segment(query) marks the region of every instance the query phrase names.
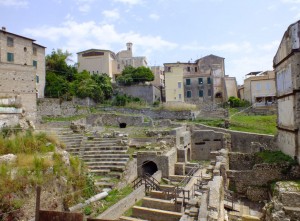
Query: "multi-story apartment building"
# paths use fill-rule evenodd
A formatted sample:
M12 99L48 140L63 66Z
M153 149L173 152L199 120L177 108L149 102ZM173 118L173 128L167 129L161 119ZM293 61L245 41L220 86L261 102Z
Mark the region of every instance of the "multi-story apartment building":
M166 102L184 102L184 95L183 76L183 68L180 63L177 65L172 65L172 69L170 68L166 69L169 70L165 72L165 82L166 82L165 86L165 90Z
M226 89L225 77L224 58L213 55L209 55L199 59L194 62L180 63L182 62L172 63L164 63L165 77L166 97L166 101L173 100L173 98L168 98L167 88L169 84L174 84L174 80L171 76L175 75L174 68L176 68L176 76L177 81L183 82L184 93L182 101L194 103L208 102L210 101L216 103L225 102L228 98ZM226 88L230 92L235 91L230 88ZM228 82L227 87L232 86L232 84ZM183 79L177 79L180 75ZM180 71L181 75L177 72ZM169 76L167 79L167 75Z
M255 107L270 106L274 104L276 100L276 94L275 75L274 71L265 71L263 72L252 72L246 75L246 79L244 80L243 91L243 98L241 99L244 99L250 102Z
M18 65L29 66L33 66L36 77L36 93L39 98L44 98L45 78L45 47L35 43L35 40L22 36L12 33L6 31L6 28L2 27L2 30L0 30L0 62L2 63Z
M115 81L116 76L120 74L123 70L125 66L132 66L134 67L147 66L147 62L146 57L133 57L132 48L133 43L126 43L127 49L121 51L116 54L114 52L107 50L95 49L91 49L80 52L77 53L78 61L78 71L80 72L86 69L89 73L100 74L105 73L110 76Z
M35 43L35 40L9 32L8 33L4 27L0 31L0 96L4 98L11 98L19 100L24 113L29 119L34 121L36 117L36 103L37 97L44 98L45 76L45 47L42 46Z

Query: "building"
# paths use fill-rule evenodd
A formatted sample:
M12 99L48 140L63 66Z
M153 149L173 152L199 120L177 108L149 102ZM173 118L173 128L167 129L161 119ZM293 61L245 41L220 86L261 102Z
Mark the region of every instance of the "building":
M150 83L153 85L157 87L164 87L165 81L164 72L164 68L161 66L151 66L150 68L154 75L154 80Z
M250 72L250 73L246 75L246 79L244 81L243 89L243 93L244 99L248 101L255 107L263 107L268 106L270 107L275 104L276 98L275 76L275 72L273 71L265 71L263 72Z
M95 49L91 49L80 52L77 53L78 67L79 72L85 70L92 74L100 74L105 73L111 77L114 81L117 75L121 74L121 73L126 66L140 67L141 66L147 66L147 62L146 57L133 57L132 49L133 43L126 43L127 49L121 51L116 54L114 52L107 50Z
M176 65L173 65L171 69L168 65L165 74L165 83L166 81L165 88L165 92L166 102L184 102L184 96L183 77L183 68L181 65L181 64Z
M35 43L35 40L22 36L13 33L7 32L5 27L2 27L2 30L0 30L0 63L4 64L8 64L17 65L28 66L33 66L36 78L36 82L35 89L36 93L39 98L44 98L45 78L45 47Z
M277 125L278 130L277 141L278 146L282 151L295 159L300 163L300 111L300 75L299 77L300 70L299 62L300 60L300 21L298 21L290 25L284 34L276 54L273 60L273 66L275 71L276 79L277 102L278 104L277 108L278 112Z
M42 46L35 43L35 40L9 32L8 33L4 27L0 31L0 97L4 99L16 100L19 106L20 104L23 114L30 120L35 121L36 117L36 111L37 97L41 98L44 97L45 80L45 47Z
M231 83L236 79L227 77L227 84L225 84L225 75L224 58L213 55L208 55L193 62L181 63L182 62L172 63L164 63L165 77L166 97L166 101L174 101L174 94L170 93L167 88L172 88L173 90L177 80L177 82L179 87L179 81L183 83L184 92L183 97L180 101L195 103L207 102L220 103L224 102L228 100L227 94L234 95L234 90L236 93L237 89L236 82L235 84ZM179 79L181 75L183 79ZM233 89L229 87L236 87ZM235 95L237 97L237 93Z
M116 66L116 56L114 52L107 50L94 49L90 49L85 51L79 52L77 53L78 59L78 71L81 72L84 70L86 70L92 74L99 74L106 73L109 77L113 78L113 76L117 73Z

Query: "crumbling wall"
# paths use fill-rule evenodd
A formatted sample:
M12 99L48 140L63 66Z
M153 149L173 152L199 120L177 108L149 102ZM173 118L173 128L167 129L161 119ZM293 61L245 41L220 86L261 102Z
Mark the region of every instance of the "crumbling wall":
M208 160L212 159L210 154L212 151L216 151L220 150L225 147L225 145L224 134L220 132L215 132L212 130L201 130L197 131L193 131L191 137L192 140L191 145L191 159L194 160Z
M244 132L228 130L223 128L212 127L201 124L197 124L196 126L195 124L194 130L200 129L203 130L211 130L228 134L230 134L231 140L231 147L230 151L235 152L250 153L254 153L262 150L278 150L278 148L275 137L273 135L269 135L253 133Z

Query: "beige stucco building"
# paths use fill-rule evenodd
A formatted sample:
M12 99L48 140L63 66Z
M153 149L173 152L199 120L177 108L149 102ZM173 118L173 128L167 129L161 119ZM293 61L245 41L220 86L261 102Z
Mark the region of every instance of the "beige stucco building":
M79 72L86 70L92 74L101 74L105 73L113 79L111 80L115 80L116 76L120 74L126 66L140 67L141 66L147 66L147 62L146 57L133 57L132 48L133 43L126 43L127 49L121 51L116 54L114 52L107 50L95 49L91 49L80 52L77 53L78 67Z
M22 109L22 114L28 119L35 122L36 116L36 109L37 97L41 98L44 97L45 80L45 47L39 45L34 42L35 40L9 32L8 33L4 27L0 31L0 97L4 99L8 99L17 101L17 105ZM5 111L1 114L5 113Z
M266 71L262 72L252 72L246 75L247 78L244 80L243 93L243 98L251 103L255 107L271 106L275 103L276 99L275 75L274 71Z
M179 75L176 77L176 81L180 81L183 82L184 93L182 101L186 102L195 103L207 102L220 103L227 101L229 95L233 95L237 96L237 89L236 82L234 77L225 77L224 58L213 55L208 55L193 62L181 63L183 62L171 63L164 63L165 77L166 97L166 101L173 100L173 98L169 98L168 95L167 88L170 87L169 84L174 84L174 80L170 77L167 78L167 74L170 75L173 73L173 69L176 68L176 71L181 71L182 79L177 79ZM227 79L227 84L225 80L225 79Z
M179 63L176 67L176 65L172 66L172 69L167 69L167 71L165 71L165 82L169 82L165 85L165 87L166 102L184 102L184 96L183 77L183 69L181 65Z

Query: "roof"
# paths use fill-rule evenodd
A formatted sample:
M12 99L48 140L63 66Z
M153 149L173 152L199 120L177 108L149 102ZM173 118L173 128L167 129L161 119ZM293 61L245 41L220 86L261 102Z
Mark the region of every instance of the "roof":
M206 56L205 56L196 60L195 63L198 63L198 61L209 57L214 57L219 58L224 60L225 58L211 54Z
M78 52L76 53L79 54L89 52L94 51L109 52L115 54L115 53L109 50L103 49L90 49L86 50Z
M47 48L43 46L36 43L34 42L37 40L23 36L13 33L7 31L2 29L1 31L0 29L0 33L12 35L17 37L32 41L33 43L34 44L41 47L45 48Z
M248 76L253 76L254 75L255 76L262 72L263 71L254 71L256 72L251 72L245 75Z

